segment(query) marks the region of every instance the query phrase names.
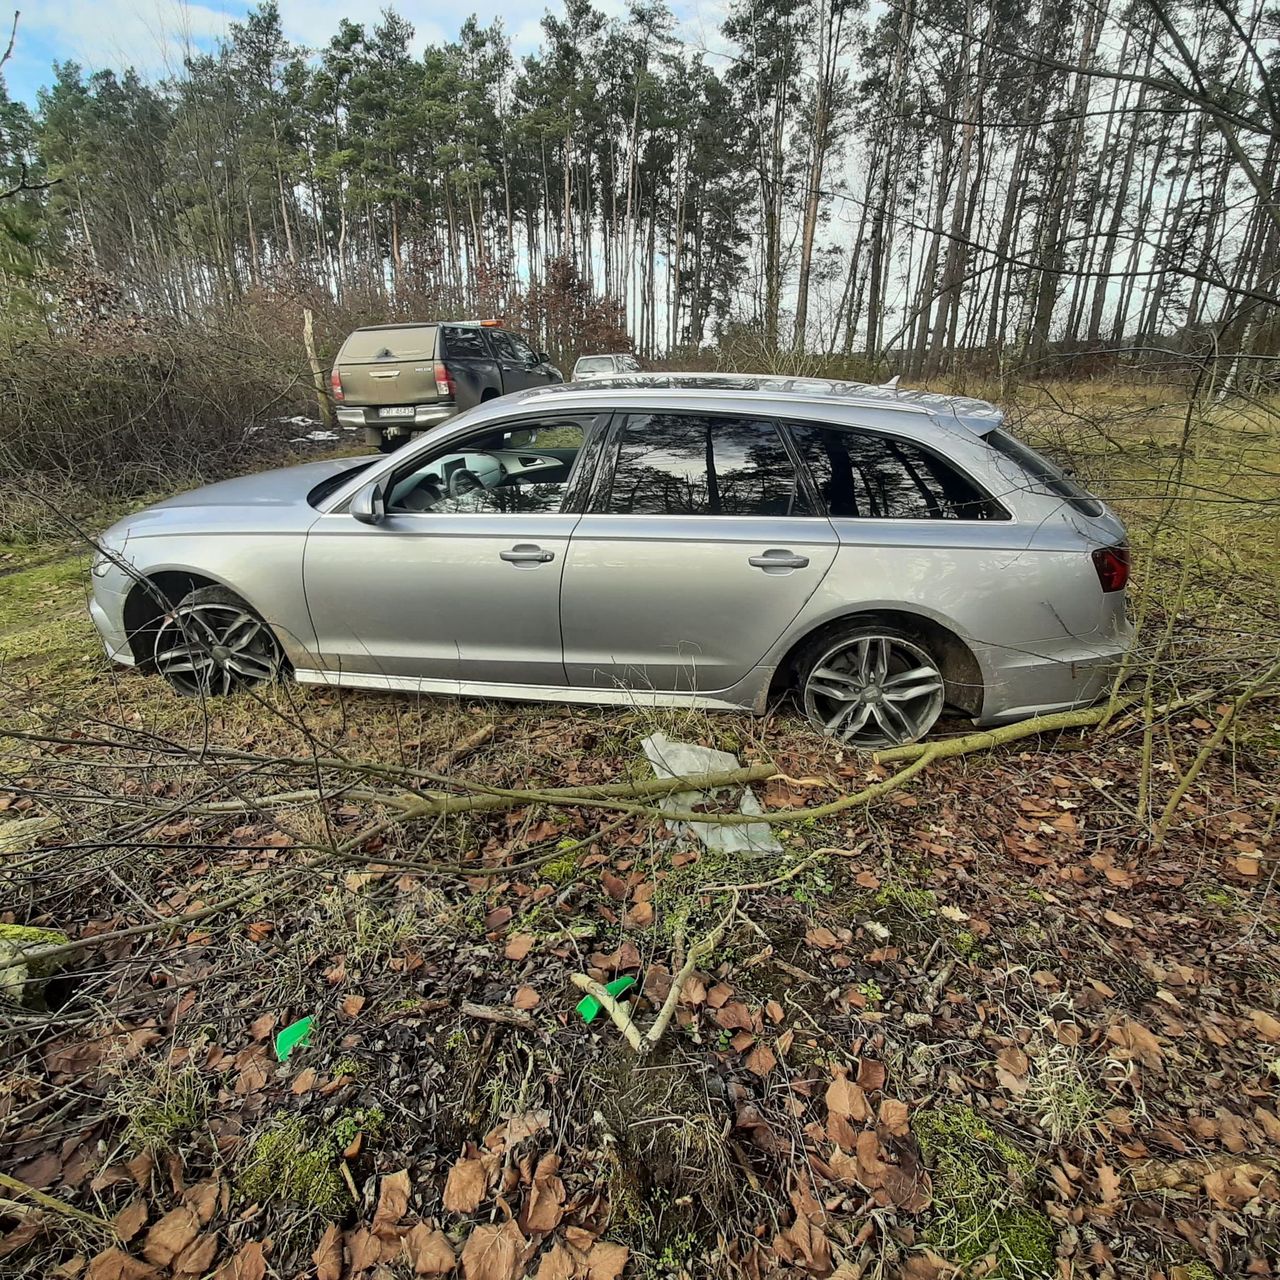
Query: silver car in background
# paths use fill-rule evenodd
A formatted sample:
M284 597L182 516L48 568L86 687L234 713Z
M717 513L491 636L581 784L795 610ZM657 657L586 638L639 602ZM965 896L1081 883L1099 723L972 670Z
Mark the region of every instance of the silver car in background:
M593 381L640 373L642 368L638 360L632 354L611 354L582 356L575 363L572 375L572 381Z
M814 725L855 747L875 748L920 739L947 707L983 726L1090 702L1105 691L1132 635L1125 608L1128 556L1122 522L1102 503L1006 431L999 411L982 401L846 383L756 376L650 375L533 390L482 404L386 458L329 460L211 485L129 516L104 534L94 571L93 617L114 660L152 665L184 694L225 693L291 672L298 681L372 689L614 704L682 705L759 711L790 690Z

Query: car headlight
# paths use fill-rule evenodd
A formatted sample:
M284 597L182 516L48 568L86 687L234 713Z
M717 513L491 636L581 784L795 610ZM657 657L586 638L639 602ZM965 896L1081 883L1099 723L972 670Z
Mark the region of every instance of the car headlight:
M113 567L119 564L123 557L124 543L116 544L100 539L91 562L91 574L96 578L100 579L106 577Z

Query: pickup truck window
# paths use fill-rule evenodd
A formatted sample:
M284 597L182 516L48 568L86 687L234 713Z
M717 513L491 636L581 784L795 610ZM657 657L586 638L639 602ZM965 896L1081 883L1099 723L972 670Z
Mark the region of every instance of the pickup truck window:
M488 359L489 353L485 344L483 335L480 329L460 326L451 326L444 329L447 356L452 358L465 357Z

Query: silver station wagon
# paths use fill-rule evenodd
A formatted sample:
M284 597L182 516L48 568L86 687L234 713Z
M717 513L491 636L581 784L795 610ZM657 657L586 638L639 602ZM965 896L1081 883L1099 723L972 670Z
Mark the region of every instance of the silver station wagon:
M854 746L872 748L920 739L947 707L983 726L1090 702L1104 692L1131 637L1124 604L1129 567L1123 524L1106 506L1003 428L1001 412L983 401L847 383L755 376L644 375L526 391L477 406L388 457L323 461L211 485L140 511L105 532L94 566L92 613L112 659L152 666L183 694L223 694L289 673L302 682L435 694L760 711L790 691L816 727Z

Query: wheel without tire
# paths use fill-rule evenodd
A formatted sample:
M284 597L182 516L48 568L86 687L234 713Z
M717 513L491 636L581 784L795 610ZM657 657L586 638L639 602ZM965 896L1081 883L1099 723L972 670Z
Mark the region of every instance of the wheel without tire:
M188 696L223 695L276 680L282 668L283 658L278 641L268 624L237 596L223 587L204 587L189 592L172 611L163 618L155 634L154 665L176 691Z
M924 737L940 716L945 700L945 685L938 663L916 638L890 628L868 623L822 638L800 663L802 705L807 718L823 732L859 749L876 749L907 744Z

